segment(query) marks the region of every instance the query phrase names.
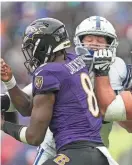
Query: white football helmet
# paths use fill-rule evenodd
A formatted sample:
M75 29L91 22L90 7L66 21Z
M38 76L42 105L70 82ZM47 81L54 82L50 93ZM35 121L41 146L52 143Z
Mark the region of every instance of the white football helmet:
M94 35L105 36L108 43L107 48L112 51L113 55L116 56L116 49L118 45L117 35L116 34L115 30L113 26L109 21L102 17L98 16L92 16L82 21L77 27L75 32L74 43L76 47L75 48L76 54L78 55L82 55L86 54L86 58L87 56L89 59L93 58L93 53L89 52L90 50L91 52L90 48L82 43L82 40L85 35Z

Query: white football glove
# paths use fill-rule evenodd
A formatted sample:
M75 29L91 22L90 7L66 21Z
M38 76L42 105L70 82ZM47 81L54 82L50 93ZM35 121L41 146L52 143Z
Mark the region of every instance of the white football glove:
M110 68L110 65L114 62L115 58L115 57L112 52L108 49L102 49L98 51L95 51L93 61L94 69L96 77L97 76L107 76Z

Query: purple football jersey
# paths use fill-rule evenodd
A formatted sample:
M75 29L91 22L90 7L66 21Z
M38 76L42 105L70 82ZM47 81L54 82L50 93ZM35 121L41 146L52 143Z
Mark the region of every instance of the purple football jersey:
M55 92L55 102L53 112L53 116L50 124L50 128L53 133L55 139L57 150L64 145L75 141L82 140L86 140L96 142L102 142L100 135L100 131L102 123L102 117L99 117L92 113L97 105L95 103L96 99L92 97L93 95L90 85L85 76L88 77L88 70L82 58L72 54L68 54L65 62L61 63L54 62L45 64L40 66L35 72L33 79L33 94L39 94L50 92ZM92 111L91 109L92 106Z

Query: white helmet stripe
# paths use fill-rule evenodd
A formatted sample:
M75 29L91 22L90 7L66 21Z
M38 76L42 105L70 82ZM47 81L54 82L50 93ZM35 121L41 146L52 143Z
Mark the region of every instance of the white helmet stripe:
M33 57L35 53L38 46L38 44L39 44L41 39L38 39L35 44L35 46L33 50Z
M71 46L70 40L65 41L63 42L54 49L53 52L56 52L65 48L67 48Z
M101 24L100 23L100 17L98 16L96 16L96 28L99 29L100 29Z

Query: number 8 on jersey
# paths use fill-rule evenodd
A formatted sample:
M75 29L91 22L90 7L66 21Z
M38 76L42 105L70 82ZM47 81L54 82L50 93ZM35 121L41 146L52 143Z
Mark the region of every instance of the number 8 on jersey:
M88 75L85 73L83 73L80 75L81 79L82 86L84 90L87 95L87 99L88 105L90 111L94 117L98 117L99 113L99 109L95 95L93 89L91 82Z

